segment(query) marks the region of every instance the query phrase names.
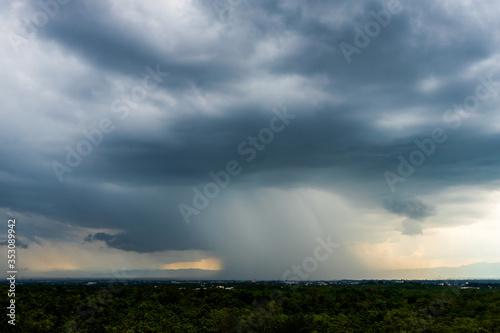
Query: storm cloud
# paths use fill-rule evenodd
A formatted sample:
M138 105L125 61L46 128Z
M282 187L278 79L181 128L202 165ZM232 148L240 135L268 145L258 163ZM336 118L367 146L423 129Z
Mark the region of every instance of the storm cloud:
M341 246L332 265L320 267L317 276L364 276L366 267L361 259L365 244L383 243L391 231L403 227L402 236L425 235L425 227L442 228L473 223L445 213L450 205L460 203L461 198L435 199L457 188L497 193L500 176L498 94L500 87L500 65L497 18L500 8L493 0L473 4L463 1L221 1L217 7L206 1L75 1L57 5L57 13L50 13L37 2L19 1L1 5L3 31L7 36L2 43L2 115L0 143L0 207L2 216L19 216L19 231L30 242L71 242L137 254L152 254L164 251L206 251L226 262L221 277L278 278L289 266L310 255L318 236L331 235ZM179 207L183 203L191 208L191 224L187 224ZM242 171L232 176L227 169L232 160ZM356 50L347 57L341 46L348 44ZM441 130L440 140L432 139L436 129ZM276 118L277 111L294 117ZM366 30L378 25L378 32Z
M422 220L429 216L436 214L435 207L430 205L426 204L414 197L395 197L384 201L384 207L390 211L401 216L407 217L411 219Z

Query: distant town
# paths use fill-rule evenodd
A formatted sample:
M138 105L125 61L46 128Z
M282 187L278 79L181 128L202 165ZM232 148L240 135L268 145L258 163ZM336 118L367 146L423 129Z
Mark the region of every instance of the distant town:
M240 284L250 284L285 286L326 286L388 284L418 283L431 285L453 287L461 289L496 289L500 288L500 279L466 279L455 280L451 279L435 280L407 280L403 279L385 280L374 280L370 279L362 280L323 280L301 281L265 280L198 280L176 280L153 278L155 279L125 279L119 280L110 278L108 279L85 279L73 278L69 279L59 278L42 278L38 279L34 278L19 280L18 285L86 285L90 286L94 285L98 286L121 283L128 285L182 285L182 288L202 289L214 288L232 290ZM7 284L5 281L1 284Z

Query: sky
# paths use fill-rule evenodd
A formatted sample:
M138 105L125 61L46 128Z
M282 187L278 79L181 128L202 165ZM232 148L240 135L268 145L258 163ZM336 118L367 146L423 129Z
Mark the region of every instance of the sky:
M0 156L0 248L7 252L7 219L16 218L17 269L20 277L85 277L108 276L212 279L307 280L311 279L418 278L500 278L500 154L500 93L500 7L496 1L443 0L437 1L216 0L142 1L16 0L0 3L0 74ZM7 262L0 261L0 270L7 271Z

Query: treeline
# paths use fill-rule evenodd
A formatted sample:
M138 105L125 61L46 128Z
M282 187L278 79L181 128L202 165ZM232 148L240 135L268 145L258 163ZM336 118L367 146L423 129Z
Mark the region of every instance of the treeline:
M250 283L233 284L231 290L206 285L204 289L198 285L188 284L125 285L119 284L49 286L45 285L19 285L16 292L16 327L7 324L8 318L5 314L0 327L0 332L94 332L98 333L155 332L361 332L500 332L500 292L499 288L462 289L450 287L407 282L400 284L371 284L351 286L320 286L296 287ZM5 310L8 304L7 287L3 284L0 288L0 298Z

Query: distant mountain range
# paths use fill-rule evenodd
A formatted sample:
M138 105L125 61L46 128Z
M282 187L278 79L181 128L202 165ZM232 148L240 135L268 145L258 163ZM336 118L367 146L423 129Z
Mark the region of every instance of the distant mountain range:
M215 277L218 272L214 271L197 269L160 270L129 270L117 271L97 272L93 272L77 270L58 270L46 272L37 275L36 278L70 278L97 279L106 278L116 279L117 281L121 280L141 278L160 278L177 279L181 280L186 279L202 279ZM19 274L20 279L24 277Z

